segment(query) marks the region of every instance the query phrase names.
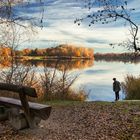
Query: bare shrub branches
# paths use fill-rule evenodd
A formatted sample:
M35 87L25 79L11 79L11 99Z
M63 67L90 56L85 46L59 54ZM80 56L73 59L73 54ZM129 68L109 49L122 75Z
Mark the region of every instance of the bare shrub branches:
M74 91L70 89L72 85L78 77L79 76L72 74L74 73L69 73L68 69L68 61L67 64L59 71L57 70L58 64L60 62L57 62L54 69L51 69L44 66L44 73L40 75L41 77L42 86L44 87L44 93L47 100L65 99L72 100L85 100L86 96L87 97L85 93L83 92L78 95L79 94L74 93Z
M39 22L37 25L42 24L42 21L38 21L40 20L38 19L43 20L43 14L44 10L43 3L41 0L35 3L40 3L40 12L42 16L33 17L33 15L29 16L27 14L22 12L25 11L29 8L28 6L33 3L33 1L27 0L1 0L0 3L0 46L2 45L6 45L6 46L11 48L15 50L20 44L30 39L33 34L35 33L33 29L33 26L35 26L35 23L38 22ZM17 11L19 10L20 12ZM22 13L24 14L19 14Z
M108 23L119 21L117 20L122 19L127 22L130 26L130 31L131 39L129 39L129 47L127 47L136 51L134 52L140 51L140 47L138 45L138 36L137 38L138 32L138 26L135 22L131 17L131 12L135 10L134 8L128 8L128 2L125 0L90 0L85 0L85 7L89 9L91 11L90 14L89 14L82 18L74 20L76 21L74 22L79 24L77 25L80 25L80 23L86 20L87 21L89 21L89 26L99 23L102 24L110 24ZM114 45L113 43L112 45Z
M2 70L0 73L1 77L0 75L0 81L6 83L10 83L18 85L23 85L31 87L34 87L38 82L37 78L35 74L35 72L32 67L27 66L23 66L20 64L13 64L13 65L5 70Z
M22 13L22 10L26 10L30 7L27 7L34 2L33 1L27 0L1 0L0 3L0 26L1 24L5 24L7 25L12 23L13 24L17 24L15 25L21 26L25 28L28 27L27 24L23 24L24 21L24 23L28 22L35 25L35 22L32 21L38 21L36 20L40 21L40 25L43 21L44 13L44 4L42 0L38 1L35 2L39 4L40 4L40 13L41 13L40 17L33 17L33 16L31 17L23 15L17 15L16 12L16 8L20 8L19 9Z

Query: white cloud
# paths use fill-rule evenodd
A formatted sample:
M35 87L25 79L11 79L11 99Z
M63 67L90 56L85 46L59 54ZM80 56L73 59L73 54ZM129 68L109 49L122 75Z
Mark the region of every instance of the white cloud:
M120 42L124 40L128 37L128 28L123 26L121 20L121 24L118 22L114 24L102 25L98 25L94 27L89 27L84 23L83 23L79 26L75 24L74 25L74 20L78 17L82 17L82 15L89 12L87 9L81 8L82 4L81 3L74 0L67 1L65 0L50 0L46 6L45 8L46 12L44 14L44 27L42 30L38 27L36 27L38 34L38 35L33 39L37 41L44 40L54 41L64 43L82 44L83 46L88 44L91 48L91 46L95 47L100 46L105 46L105 44ZM138 0L134 0L134 1L130 3L132 7L139 7Z
M119 40L121 41L125 39L126 37L127 29L123 27L115 28L97 28L97 29L93 27L94 28L90 27L90 28L84 26L80 26L80 27L72 23L64 23L64 22L60 24L58 23L56 23L55 26L47 28L47 27L42 29L42 30L39 28L37 28L38 32L38 36L37 37L38 39L49 40L61 41L78 42L87 42L89 41L93 43L96 42L94 43L100 42L98 43L105 42L103 43L115 42Z

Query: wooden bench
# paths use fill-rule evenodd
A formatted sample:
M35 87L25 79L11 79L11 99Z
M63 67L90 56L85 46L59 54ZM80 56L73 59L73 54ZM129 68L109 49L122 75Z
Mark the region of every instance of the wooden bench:
M49 116L51 111L51 106L41 104L37 103L29 102L28 103L27 96L37 98L37 94L34 88L30 88L30 87L16 85L12 84L0 83L0 90L12 91L19 94L19 99L17 99L6 97L0 97L0 105L9 108L2 115L7 116L5 117L6 119L8 118L13 127L19 130L20 129L26 128L28 127L33 128L37 126L41 119L45 120L48 119ZM0 118L2 118L1 120L4 118L1 116Z

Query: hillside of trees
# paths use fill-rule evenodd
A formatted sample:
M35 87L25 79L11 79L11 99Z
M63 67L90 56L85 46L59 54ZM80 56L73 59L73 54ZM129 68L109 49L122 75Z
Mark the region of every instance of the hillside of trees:
M10 56L13 55L15 59L16 58L15 60L18 60L23 63L23 61L38 60L56 59L61 59L61 60L65 59L69 59L73 58L75 59L79 58L79 59L83 58L83 59L87 58L88 59L92 59L94 56L93 49L90 48L80 47L72 45L60 45L55 47L42 49L37 49L39 48L33 49L28 49L28 48L21 50L12 50L11 48L4 45L1 45L0 48L0 67L10 66L11 64L12 57ZM75 64L79 66L79 61L78 64ZM83 62L82 60L82 64L83 66Z
M94 54L92 53L94 52L92 48L78 47L79 46L70 45L62 44L64 45L60 45L52 48L38 49L39 48L33 49L28 49L28 48L21 50L16 51L16 56L42 56L51 57L66 58L82 57L87 58L93 58Z

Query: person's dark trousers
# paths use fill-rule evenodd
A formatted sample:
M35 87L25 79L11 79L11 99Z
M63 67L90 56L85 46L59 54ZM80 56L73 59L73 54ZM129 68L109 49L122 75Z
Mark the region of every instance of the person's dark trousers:
M115 96L116 100L115 98L116 101L119 100L119 91L117 92L115 92Z

